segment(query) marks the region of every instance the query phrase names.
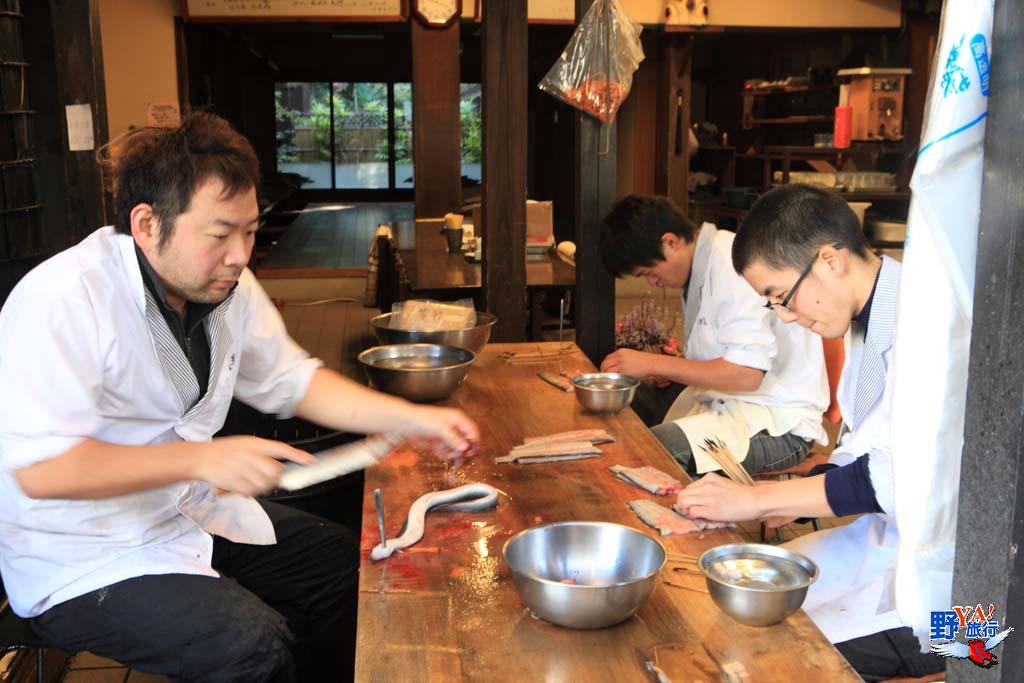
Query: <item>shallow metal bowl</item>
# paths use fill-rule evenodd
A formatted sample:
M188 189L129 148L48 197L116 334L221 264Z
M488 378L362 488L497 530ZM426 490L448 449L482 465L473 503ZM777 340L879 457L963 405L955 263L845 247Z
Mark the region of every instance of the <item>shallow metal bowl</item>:
M591 373L575 376L572 381L577 399L586 410L599 413L617 413L629 405L633 400L636 390L640 383L638 379L628 375L613 373Z
M359 354L358 359L373 386L381 391L418 402L432 402L447 398L461 385L476 354L468 349L432 344L393 344L372 347Z
M390 328L389 324L394 313L388 313L376 316L370 320L378 340L382 344L430 343L467 349L479 354L488 341L497 319L493 314L477 311L476 326L459 330L449 330L430 332L414 331Z
M513 581L523 602L537 616L552 623L571 628L594 629L614 625L628 618L642 606L650 597L666 558L664 547L657 540L632 528L607 522L577 522L547 524L527 529L509 539L504 546L503 553Z
M817 579L819 570L816 564L807 557L780 547L762 544L744 543L719 546L703 553L698 559L699 566L706 579L708 591L715 603L735 620L751 626L765 626L779 623L802 606L809 586Z

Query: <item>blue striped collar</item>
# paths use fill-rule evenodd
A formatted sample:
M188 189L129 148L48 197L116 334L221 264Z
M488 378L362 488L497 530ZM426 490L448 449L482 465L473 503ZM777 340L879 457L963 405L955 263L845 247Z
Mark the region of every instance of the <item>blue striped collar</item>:
M897 296L902 264L886 256L882 256L882 265L878 274L870 303L869 318L865 343L881 352L889 350L892 346L896 320Z

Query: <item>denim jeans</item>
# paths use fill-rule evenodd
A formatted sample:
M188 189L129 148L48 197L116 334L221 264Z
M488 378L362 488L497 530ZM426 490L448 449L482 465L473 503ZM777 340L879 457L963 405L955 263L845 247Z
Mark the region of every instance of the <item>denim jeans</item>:
M811 442L793 434L785 434L775 438L764 431L751 436L748 453L741 465L751 474L781 470L797 465L805 459L811 447ZM696 467L691 446L682 429L672 421L652 427L652 433L672 456L680 463L689 474L696 475Z

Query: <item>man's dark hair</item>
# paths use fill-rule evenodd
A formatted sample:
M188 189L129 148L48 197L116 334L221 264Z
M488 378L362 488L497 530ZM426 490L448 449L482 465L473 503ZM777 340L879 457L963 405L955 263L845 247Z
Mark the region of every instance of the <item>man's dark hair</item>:
M131 234L130 213L135 206L145 203L152 206L161 228L158 249L164 249L171 238L177 217L188 210L195 192L208 180L216 178L223 184L223 196L228 199L259 185L259 164L251 144L224 119L211 113L196 113L185 118L177 128L146 127L133 130L116 139L101 150L101 162L105 165L113 195L114 227L118 233Z
M650 266L664 259L662 248L662 235L667 231L679 236L687 243L692 242L696 233L696 228L670 198L662 196L629 195L616 203L601 223L600 248L606 269L617 277L630 274L637 268Z
M793 268L801 271L814 259L817 251L824 245L838 243L862 258L868 258L869 246L857 216L841 196L821 188L800 184L791 184L767 192L754 204L738 229L732 248L732 259L735 270L740 274L756 260L773 269Z

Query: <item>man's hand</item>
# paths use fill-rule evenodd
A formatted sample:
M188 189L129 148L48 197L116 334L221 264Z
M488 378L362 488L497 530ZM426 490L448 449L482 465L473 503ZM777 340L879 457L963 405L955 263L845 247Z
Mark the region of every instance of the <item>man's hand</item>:
M194 466L195 479L206 481L218 490L254 496L274 489L278 484L285 460L307 465L315 463L316 459L311 455L281 442L250 436L232 436L213 439L200 445Z
M602 362L600 368L601 372L611 372L629 375L635 377L644 377L655 374L651 362L653 354L643 352L630 349L620 349L608 355Z
M714 473L707 473L700 479L690 484L678 494L676 505L687 517L706 519L712 521L733 522L757 519L762 516L757 498L757 487L742 485Z
M413 442L414 448L425 450L443 460L459 460L476 455L480 438L477 425L461 410L427 406L415 406L402 430Z
M671 381L663 377L656 375L651 375L647 377L646 376L645 381L651 384L658 389L662 389L666 388L672 384Z

